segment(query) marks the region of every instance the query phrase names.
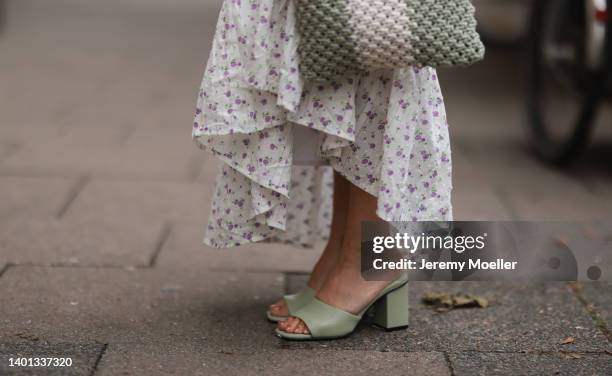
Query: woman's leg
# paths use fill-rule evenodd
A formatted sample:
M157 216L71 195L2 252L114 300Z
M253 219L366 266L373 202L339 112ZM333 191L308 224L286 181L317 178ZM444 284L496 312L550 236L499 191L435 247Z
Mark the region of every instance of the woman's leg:
M308 283L308 286L318 291L320 289L329 273L334 267L339 257L344 235L349 201L349 187L350 183L338 173L334 171L334 180L333 207L331 229L328 242L324 250L311 273ZM285 316L288 314L287 307L284 300L281 299L269 307L271 313L280 316Z
M376 221L380 220L376 214L377 199L349 182L349 206L346 221L346 232L343 240L339 259L321 287L316 297L326 303L352 313L356 314L366 307L389 282L385 281L366 281L362 279L360 266L361 260L361 221ZM292 317L278 324L279 328L287 332L308 334L308 328L299 318Z

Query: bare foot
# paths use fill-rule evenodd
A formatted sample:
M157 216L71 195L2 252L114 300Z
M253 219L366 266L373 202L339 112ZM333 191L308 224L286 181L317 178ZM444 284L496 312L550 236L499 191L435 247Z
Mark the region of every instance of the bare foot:
M321 287L317 292L316 297L320 300L330 305L354 314L361 313L376 297L390 282L386 281L366 281L362 278L360 265L361 261L361 223L365 220L379 220L376 214L377 206L377 198L349 183L349 193L350 193L345 236L342 245L338 261L333 269L328 275ZM310 331L307 326L300 318L291 317L278 323L278 329L289 333L306 334ZM390 275L390 280L397 275Z

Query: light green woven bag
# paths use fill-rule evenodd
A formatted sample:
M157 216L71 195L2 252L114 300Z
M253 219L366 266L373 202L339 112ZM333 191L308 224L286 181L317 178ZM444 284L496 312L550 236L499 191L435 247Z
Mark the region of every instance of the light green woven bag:
M382 69L392 69L413 66L466 66L484 58L484 47L477 32L473 6L469 0L297 0L297 15L300 40L298 50L300 58L300 71L305 78L319 80L330 80L349 73Z

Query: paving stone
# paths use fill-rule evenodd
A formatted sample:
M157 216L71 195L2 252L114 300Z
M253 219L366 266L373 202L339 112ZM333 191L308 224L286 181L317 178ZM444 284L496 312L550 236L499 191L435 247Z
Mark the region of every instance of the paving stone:
M1 172L9 173L18 171L33 174L53 174L62 176L85 175L93 177L136 179L164 179L183 180L196 177L200 170L196 164L200 152L190 139L190 122L186 122L182 132L176 130L166 131L142 127L132 132L127 124L109 124L106 115L104 124L90 124L86 127L81 126L69 131L66 135L46 140L44 142L27 144L4 159ZM116 121L126 122L125 118ZM97 129L106 129L103 133Z
M314 249L301 249L289 245L274 243L255 243L229 249L216 249L205 246L202 242L205 225L177 224L173 228L158 257L156 265L162 268L166 267L179 268L194 267L206 269L261 271L300 271L304 272L311 271L325 244L318 244Z
M44 219L20 219L4 221L0 229L0 260L14 264L51 265L111 266L125 267L148 266L162 239L165 227L162 223L148 226L135 226L122 220L106 221L95 221Z
M513 102L506 105L518 104L522 98L523 71L519 69L524 57L523 51L518 51L514 49L503 49L489 49L486 60L480 63L461 70L443 68L439 69L442 87L448 87L445 93L450 93L452 98L460 99L467 98L487 98L491 97L495 99L507 96L513 98ZM493 121L486 125L494 128L499 122ZM487 106L477 106L479 111L485 111ZM470 113L475 112L473 107L466 112ZM513 128L520 128L517 124ZM504 120L501 115L499 120Z
M104 345L100 344L74 344L68 343L54 344L40 343L36 341L27 343L0 343L0 372L3 376L16 375L14 376L29 375L60 376L88 376L92 374L97 361L104 349ZM70 358L70 366L58 367L11 367L9 358Z
M216 177L219 163L216 158L209 153L204 150L200 151L200 157L203 162L201 164L201 168L197 177L197 181L203 182L209 184L214 184Z
M16 266L8 269L0 280L0 343L11 343L22 337L34 338L52 343L68 342L75 343L149 344L177 343L196 345L203 351L215 351L220 348L231 350L250 351L277 346L279 340L273 334L273 325L265 321L265 308L282 294L282 281L280 273L213 272L193 269L177 270L90 268L56 267L24 267Z
M517 219L532 220L590 220L600 218L609 218L612 214L612 205L606 200L604 195L589 191L586 185L570 174L552 170L529 155L520 144L499 140L485 144L480 144L472 142L464 146L463 150L469 150L466 158L479 169L478 180L474 182L462 180L464 185L490 185L498 195L502 198L504 206L508 208L511 215Z
M57 124L49 124L48 126L42 127L23 122L13 123L7 123L7 119L3 119L3 125L0 131L0 173L7 175L25 175L14 169L9 169L5 167L4 163L8 162L15 154L21 153L23 149L34 148L41 145L46 140L54 140L59 138L66 134L66 130ZM53 153L59 153L56 149Z
M603 197L601 198L609 202L612 198L612 177L606 175L602 176L602 172L595 174L595 176L590 176L586 178L586 185L599 197Z
M598 316L604 321L608 331L612 334L612 282L585 282L581 283L582 288L580 292L589 304L591 304Z
M566 192L547 192L543 190L537 191L518 191L514 190L504 192L504 196L506 201L516 215L517 219L528 220L571 221L581 221L608 220L612 215L612 209L608 201L584 191Z
M82 176L136 179L140 178L169 179L186 179L190 174L195 176L195 166L191 166L196 152L195 147L190 149L185 146L192 146L187 125L184 132L154 134L151 130L141 129L130 136L130 129L124 124L120 126L105 123L98 126L79 127L71 130L64 135L24 146L4 160L1 166L4 173L22 172L39 175Z
M164 130L141 127L132 133L118 152L114 153L109 162L111 167L108 171L101 172L102 176L151 179L168 179L183 180L196 177L199 172L200 158L200 152L191 139L191 129L188 125L192 122L184 122L183 132L176 129Z
M519 74L505 74L501 77L499 71L518 73L516 67L521 55L513 52L498 50L487 52L487 60L483 63L458 72L453 70L439 69L442 91L444 95L447 113L452 139L467 139L485 142L493 139L521 137L524 132L524 112L523 91L518 84L524 80Z
M467 140L457 141L461 146L466 158L480 173L489 183L499 188L505 188L510 191L517 190L544 190L548 191L572 193L586 189L571 173L553 169L534 157L529 151L522 140L515 138L508 139L501 137L484 143L477 140Z
M2 171L19 171L33 173L60 174L73 173L87 174L89 168L94 168L105 165L107 157L113 154L119 146L122 138L127 130L114 127L80 127L72 129L65 129L53 136L32 140L4 161L2 165Z
M495 220L511 220L512 216L504 205L498 194L491 189L485 186L477 186L469 186L457 187L453 189L452 199L453 205L453 216L454 220L476 221Z
M0 208L0 223L17 218L48 218L56 216L68 198L69 194L75 185L76 181L72 179L52 178L40 178L0 176Z
M449 356L455 376L468 375L499 376L506 375L559 375L573 376L578 375L612 375L612 356L608 354L532 354L510 353L488 353L466 352L464 353L452 353Z
M525 146L522 126L523 120L521 104L509 91L496 92L490 89L481 91L472 90L470 95L466 95L465 85L454 83L445 84L443 79L441 85L444 95L450 134L453 142L466 140L485 144L495 140L510 140L520 139ZM479 106L478 111L468 110L474 108L474 103L486 103L486 106Z
M8 264L4 261L3 260L0 264L0 279L5 272L6 272L9 267L10 264Z
M5 159L16 152L20 147L21 145L19 140L11 139L6 139L0 138L0 163Z
M535 351L565 351L602 352L610 349L610 344L566 285L562 283L531 284L512 284L496 282L410 282L410 324L407 330L387 333L363 323L355 334L345 339L331 342L314 342L310 345L287 343L292 347L310 346L316 348L323 346L346 349L404 351L493 351L512 352ZM438 313L423 304L421 298L425 292L458 292L483 296L489 300L490 306L483 309L457 309L444 313ZM297 291L296 287L305 285L305 276L290 274L287 278L290 293ZM575 337L575 343L568 345L559 345L560 341L569 336Z
M0 113L2 113L3 126L22 126L22 129L12 135L32 135L31 140L36 140L40 143L45 140L45 136L52 136L63 116L74 108L78 107L85 97L92 98L91 94L95 91L94 81L85 79L68 81L64 75L58 73L58 69L48 69L52 67L57 68L56 64L49 64L48 57L42 59L46 63L34 65L27 58L37 59L22 49L34 50L33 45L10 46L9 37L5 38L3 33L3 45L7 52L6 56L19 56L18 60L8 61L3 66L2 82L10 89L12 97L0 102ZM44 54L51 50L47 47L41 46L39 51ZM49 95L49 90L57 90L54 95ZM16 43L29 43L24 40ZM14 69L5 70L7 66ZM3 129L0 134L6 134ZM33 132L40 129L40 133Z
M504 204L496 191L497 187L489 181L475 163L467 158L465 152L460 146L453 146L452 161L453 159L453 189L452 193L453 209L453 216L455 220L504 220L512 218Z
M279 349L272 351L265 349L252 353L237 352L220 349L215 352L203 352L197 347L187 347L167 344L160 346L109 346L98 368L98 374L103 376L108 375L204 375L208 376L219 375L302 375L306 376L317 375L422 375L435 376L450 375L443 353L437 352L424 352L402 353L366 351L287 350Z
M65 216L67 219L80 220L106 220L110 221L120 218L125 221L129 221L136 225L145 225L171 221L177 221L204 225L209 211L211 187L205 184L193 183L153 182L101 181L95 180L90 182L75 200Z
M454 189L461 188L468 189L478 185L490 187L494 187L484 176L477 163L475 163L467 157L467 151L464 151L463 143L455 141L451 141L452 145L452 162L453 184Z

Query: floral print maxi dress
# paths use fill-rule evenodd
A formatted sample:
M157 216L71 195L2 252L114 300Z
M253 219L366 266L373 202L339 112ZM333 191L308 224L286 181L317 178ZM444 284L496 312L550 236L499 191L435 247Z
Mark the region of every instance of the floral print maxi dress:
M342 78L330 83L309 82L300 78L295 15L295 0L225 0L219 18L211 52L199 94L193 130L193 139L199 147L213 153L220 162L204 243L215 248L225 248L262 240L287 242L302 246L309 246L328 235L331 218L334 170L362 189L377 197L377 216L388 221L452 220L451 195L451 158L448 128L443 100L435 70L431 68L415 68L371 72ZM300 165L294 161L294 149L303 143L302 137L295 137L297 127L307 127L316 135L312 142L324 164Z

